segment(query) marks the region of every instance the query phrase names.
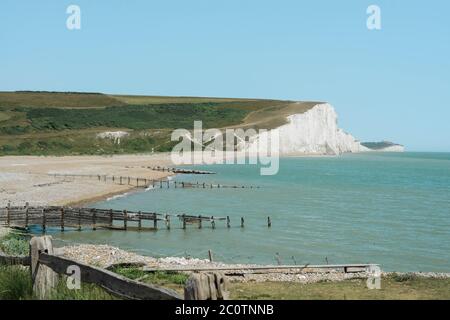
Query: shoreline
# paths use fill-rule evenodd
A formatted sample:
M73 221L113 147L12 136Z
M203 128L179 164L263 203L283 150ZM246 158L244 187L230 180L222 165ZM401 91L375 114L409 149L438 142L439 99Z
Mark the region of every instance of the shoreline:
M122 185L111 182L100 181L94 178L69 176L73 175L98 175L136 177L152 180L166 179L174 174L169 172L153 171L150 167L171 165L170 155L166 153L158 153L159 154L103 156L39 157L35 156L16 156L0 157L0 201L5 205L9 202L13 205L23 205L27 202L31 205L52 205L79 206L104 200L114 196L137 191L138 187L131 185ZM67 177L61 176L53 176L53 174L68 175Z

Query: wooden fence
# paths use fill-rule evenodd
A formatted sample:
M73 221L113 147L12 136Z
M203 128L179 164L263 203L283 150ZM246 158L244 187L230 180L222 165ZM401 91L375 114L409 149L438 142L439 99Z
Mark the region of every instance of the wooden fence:
M210 189L216 188L221 189L229 188L234 189L259 189L259 186L229 185L225 184L200 182L187 182L164 179L151 179L139 177L104 175L96 174L98 175L75 174L48 174L56 178L88 178L107 183L113 183L121 185L128 185L140 188L147 188L151 187L156 189L183 188Z
M111 294L123 299L144 300L181 300L184 298L174 290L133 280L104 269L88 265L57 255L54 250L51 236L44 236L42 237L33 237L30 242L30 256L6 256L0 252L0 265L20 265L29 266L33 284L33 291L36 296L41 299L47 299L52 297L52 292L57 287L62 276L78 276L80 281L86 283L91 283L99 286ZM224 299L227 297L226 286L227 282L223 275L219 273L206 273L205 276L194 275L189 278L184 291L185 299ZM79 274L74 273L74 270L79 270ZM215 279L215 281L211 282L211 279Z
M171 221L174 219L179 219L182 229L186 229L188 225L194 224L199 228L204 227L206 223L210 224L210 228L215 229L217 223L221 222L225 224L227 228L231 228L231 220L229 216L225 217L181 214L164 214L152 212L105 209L91 208L79 208L55 206L37 207L27 205L23 206L12 206L9 204L5 207L0 208L0 225L11 227L29 228L31 226L41 226L44 233L48 227L58 227L63 231L67 228L74 228L80 230L86 227L96 230L99 228L105 228L117 230L154 230L158 229L158 224L163 224L166 229L171 229ZM241 217L239 227L244 228L244 217ZM267 227L271 227L272 223L270 217L267 217Z

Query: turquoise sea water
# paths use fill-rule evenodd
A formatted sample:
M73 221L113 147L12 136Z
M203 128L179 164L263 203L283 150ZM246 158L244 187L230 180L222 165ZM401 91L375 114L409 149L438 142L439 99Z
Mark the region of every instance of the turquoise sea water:
M216 260L227 262L300 264L349 263L380 263L384 270L409 271L450 271L450 153L374 153L368 154L345 155L340 157L289 158L280 159L280 172L274 176L259 176L259 167L248 165L214 165L200 168L215 171L219 174L204 176L184 175L174 178L181 181L202 181L225 184L258 185L260 189L158 189L133 193L129 196L91 205L97 207L199 215L230 216L232 227L228 230L223 222L218 222L215 231L205 222L202 230L193 225L183 231L178 220L172 219L172 228L169 232L163 226L156 232L126 232L102 230L56 234L56 238L71 242L105 243L143 254L162 256L188 256L206 258L208 249L212 250ZM245 228L239 228L240 217L245 217ZM272 218L272 228L267 227L267 215Z

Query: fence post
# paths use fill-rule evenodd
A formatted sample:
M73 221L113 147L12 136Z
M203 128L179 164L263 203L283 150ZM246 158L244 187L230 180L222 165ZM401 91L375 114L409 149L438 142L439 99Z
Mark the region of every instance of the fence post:
M167 230L170 230L170 216L166 214L165 219L166 217L166 226Z
M30 242L31 273L33 284L33 291L36 296L40 299L49 299L51 296L52 290L56 288L58 283L58 274L54 272L51 268L39 263L39 257L41 253L53 254L52 237L50 236L45 236L41 237L33 237Z
M245 218L241 217L241 228L245 227L244 226L244 219Z
M29 204L30 203L26 202L25 218L25 228L28 228L29 218Z
M157 216L155 212L153 215L154 220L153 218L153 225L154 229L157 229Z
M10 225L10 210L11 204L12 203L8 202L6 210L7 217L6 221L8 228Z
M65 211L63 207L61 209L61 213L60 224L61 232L64 232L64 219Z
M227 228L230 228L230 218L231 217L227 216Z
M224 274L219 272L215 272L213 273L193 273L189 278L186 283L184 290L184 296L185 300L227 300L229 296L228 287L228 281Z
M142 219L141 215L141 211L138 211L138 229L141 230L142 228L142 222L141 218Z
M127 230L127 210L123 210L123 214L124 224L123 222L124 226L124 230Z
M200 214L198 218L199 219L198 222L198 228L201 229L202 227L202 217Z

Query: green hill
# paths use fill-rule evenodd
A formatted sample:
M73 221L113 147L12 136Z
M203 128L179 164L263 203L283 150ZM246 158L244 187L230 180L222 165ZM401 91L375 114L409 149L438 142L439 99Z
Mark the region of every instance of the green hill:
M155 151L169 151L176 142L170 142L170 133L177 128L191 129L195 120L202 120L204 128L249 127L270 129L285 123L287 115L306 111L317 102L295 103L291 101L249 99L194 97L135 96L125 95L110 95L98 93L58 92L39 92L21 91L19 92L0 92L0 155L54 155L131 153ZM126 131L129 135L118 144L112 140L97 138L97 134L106 131Z

